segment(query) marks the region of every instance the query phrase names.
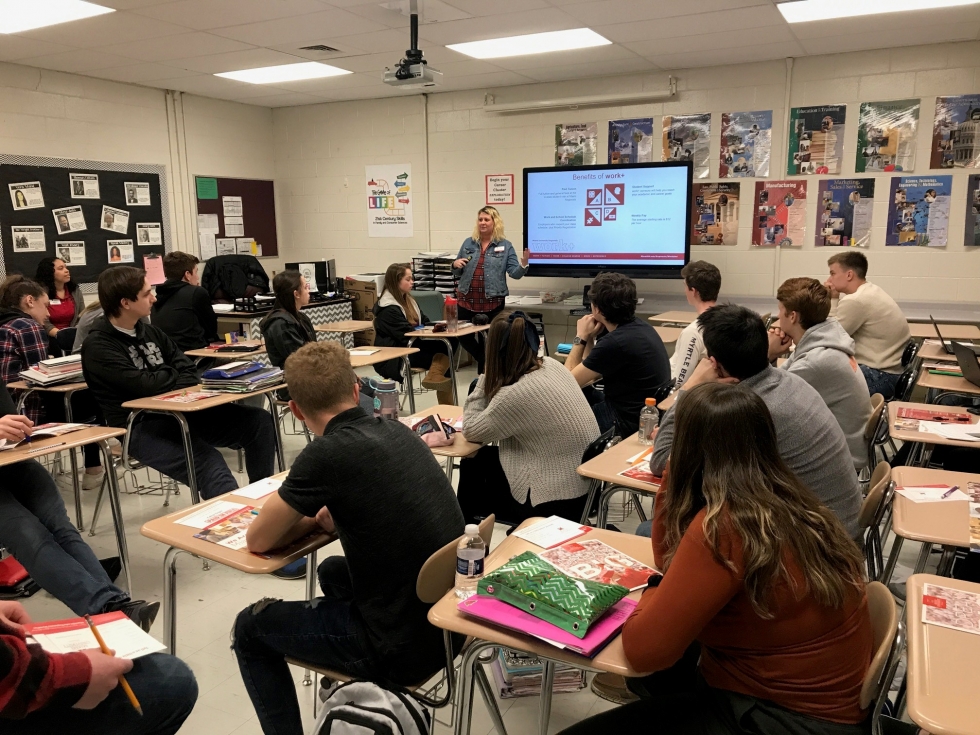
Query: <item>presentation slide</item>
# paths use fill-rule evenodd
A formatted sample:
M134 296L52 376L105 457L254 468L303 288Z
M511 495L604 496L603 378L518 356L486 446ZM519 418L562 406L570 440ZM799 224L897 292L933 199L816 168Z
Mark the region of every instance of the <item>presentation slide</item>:
M559 169L527 172L526 195L526 237L530 264L550 265L655 266L683 265L685 250L688 185L687 167L624 167L612 169L569 171Z

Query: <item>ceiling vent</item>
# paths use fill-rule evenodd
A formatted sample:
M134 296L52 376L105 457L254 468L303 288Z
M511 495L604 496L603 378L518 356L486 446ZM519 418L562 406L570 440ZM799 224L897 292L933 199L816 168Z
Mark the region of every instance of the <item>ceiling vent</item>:
M302 47L298 50L310 51L323 52L338 52L340 49L321 44Z

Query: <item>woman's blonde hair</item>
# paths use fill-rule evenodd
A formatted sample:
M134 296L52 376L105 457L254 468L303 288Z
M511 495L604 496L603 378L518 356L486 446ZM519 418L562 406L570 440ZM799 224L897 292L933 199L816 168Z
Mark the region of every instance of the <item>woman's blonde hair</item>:
M485 213L491 216L494 225L491 238L493 242L499 242L505 238L504 223L501 216L496 208L492 206L485 206L478 211L477 216L477 222L474 226L472 237L473 241L480 242L480 236L478 224L479 215Z
M403 263L393 263L386 269L383 288L378 298L388 291L396 301L404 310L408 321L415 326L421 324L421 316L418 312L414 300L402 291L399 285L406 272L410 270L410 265Z

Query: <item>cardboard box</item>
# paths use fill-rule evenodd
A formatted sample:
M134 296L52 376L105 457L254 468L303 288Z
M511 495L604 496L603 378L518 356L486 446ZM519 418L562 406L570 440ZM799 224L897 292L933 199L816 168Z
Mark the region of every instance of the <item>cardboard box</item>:
M373 320L374 315L372 310L378 300L378 296L383 286L383 274L359 274L345 277L345 291L347 295L354 299L352 304L353 318L357 320Z
M355 346L373 346L375 338L375 329L370 329L354 333L353 337Z

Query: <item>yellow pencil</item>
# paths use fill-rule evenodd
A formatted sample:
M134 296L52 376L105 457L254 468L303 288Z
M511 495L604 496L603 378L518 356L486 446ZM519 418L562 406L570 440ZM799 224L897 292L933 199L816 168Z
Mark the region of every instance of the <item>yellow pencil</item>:
M135 710L142 716L143 712L141 706L134 693L124 676L120 674L119 679L119 683ZM94 635L103 653L109 656L114 656L108 647L97 628L90 615L86 615L85 619Z

